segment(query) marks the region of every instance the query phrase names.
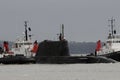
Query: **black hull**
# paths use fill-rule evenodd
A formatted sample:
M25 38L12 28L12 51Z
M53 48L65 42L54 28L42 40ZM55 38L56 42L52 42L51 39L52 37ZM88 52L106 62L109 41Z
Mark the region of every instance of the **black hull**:
M116 52L114 52L102 55L100 56L102 56L113 59L120 62L120 51Z
M0 63L5 64L22 64L35 63L35 59L33 58L27 58L23 56L5 56L7 57L0 58Z
M8 56L1 58L0 59L0 63L5 64L19 64L34 63L52 64L67 64L82 63L87 63L85 64L90 63L115 63L118 58L120 55L119 56L117 55L116 54L116 58L117 59L113 60L115 57L114 58L115 54L114 56L107 55L101 56L70 56L69 53L68 42L66 41L44 41L40 43L39 46L38 50L35 57L33 58L27 58L24 56L19 55L15 56ZM112 58L112 59L108 59L111 58Z
M62 57L64 56L58 56L60 57L54 56L50 57L46 56L40 58L36 60L35 58L27 58L23 56L6 56L8 57L0 58L0 63L3 64L27 64L32 63L33 64L37 63L38 65L38 63L43 64L68 64L83 63L87 64L90 63L114 63L117 62L111 59L105 58L107 57L95 56L66 56Z
M52 64L66 64L81 63L115 63L116 61L109 59L105 57L99 56L70 56L69 52L68 43L68 42L64 40L62 41L44 41L39 44L39 47L36 55L35 58L36 63L40 63L47 64L45 63Z
M43 57L42 57L36 60L36 63L49 64L69 64L82 63L88 64L89 63L115 63L116 61L111 59L105 58L107 57L103 57L97 56L99 57L95 56L63 56L65 57L60 56L58 57L54 56L50 57L45 56Z

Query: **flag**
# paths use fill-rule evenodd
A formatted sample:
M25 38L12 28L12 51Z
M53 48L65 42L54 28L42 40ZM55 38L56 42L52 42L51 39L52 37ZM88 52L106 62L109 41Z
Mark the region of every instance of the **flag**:
M31 28L29 26L28 30L31 31Z

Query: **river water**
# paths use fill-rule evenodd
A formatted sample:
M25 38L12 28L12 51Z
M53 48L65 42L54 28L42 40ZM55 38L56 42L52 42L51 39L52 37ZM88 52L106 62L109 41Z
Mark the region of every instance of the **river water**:
M101 64L22 64L8 65L0 64L0 80L120 80L120 63L109 63L105 64L101 63L103 64L99 63Z

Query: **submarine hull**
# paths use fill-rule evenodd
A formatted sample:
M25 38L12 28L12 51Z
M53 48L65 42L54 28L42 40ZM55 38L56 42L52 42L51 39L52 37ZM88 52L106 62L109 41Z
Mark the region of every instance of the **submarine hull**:
M66 64L81 63L115 63L116 61L111 59L105 58L107 57L100 56L96 57L98 56L70 56L69 53L68 42L66 40L62 41L48 41L44 40L46 41L41 42L39 45L37 53L35 57L36 64L37 63L42 63L46 64L44 63L57 64L62 64L66 63Z
M62 56L57 57L55 56L50 57L46 56L48 57L45 56L44 57L40 57L42 58L36 60L36 63L40 63L44 64L48 63L49 64L68 64L81 63L87 63L85 64L90 63L116 63L116 61L112 59L109 59L105 57L101 57L89 56L66 56L62 57Z

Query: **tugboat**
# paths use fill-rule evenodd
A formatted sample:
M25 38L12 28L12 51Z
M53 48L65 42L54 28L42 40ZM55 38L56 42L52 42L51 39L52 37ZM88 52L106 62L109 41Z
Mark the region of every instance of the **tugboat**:
M97 46L96 51L97 55L104 56L108 58L115 59L113 60L120 61L120 34L117 34L115 28L114 30L114 25L115 19L111 18L113 19L109 20L111 24L110 25L111 29L106 41L101 48L101 43L100 39L97 43Z
M25 32L24 33L25 35L17 39L16 40L13 45L10 51L8 48L8 44L5 40L4 45L4 50L2 54L1 53L0 63L10 64L14 63L12 64L17 63L30 63L28 62L32 63L36 61L34 59L37 48L37 41L33 42L31 39L32 36L30 35L28 35L28 30L31 31L31 30L30 26L28 29L27 25L27 21L25 21Z

